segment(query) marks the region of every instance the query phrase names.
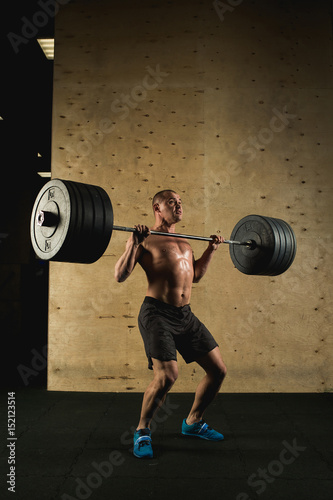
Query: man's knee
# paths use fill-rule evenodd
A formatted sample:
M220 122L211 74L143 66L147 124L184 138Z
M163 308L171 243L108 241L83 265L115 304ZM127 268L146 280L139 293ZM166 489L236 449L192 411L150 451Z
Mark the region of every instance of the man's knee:
M212 374L217 383L222 383L226 376L227 372L227 368L223 361L215 366L214 367L212 370Z
M171 387L176 381L178 377L178 368L174 367L171 368L165 371L162 378L163 378L165 386L167 386Z
M204 369L209 377L219 384L223 382L227 372L226 366L219 352L218 347L212 351L206 356L198 361L199 365Z
M225 364L223 362L223 364L220 370L220 376L222 377L222 381L223 381L227 374L227 368Z
M157 379L159 383L162 388L169 389L173 386L176 381L178 377L178 367L176 363L163 363L163 366L159 367L159 369L155 371L155 378Z

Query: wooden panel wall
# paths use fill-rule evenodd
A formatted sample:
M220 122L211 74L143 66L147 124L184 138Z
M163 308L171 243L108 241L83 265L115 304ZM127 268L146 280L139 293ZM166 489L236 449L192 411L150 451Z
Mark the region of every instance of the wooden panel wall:
M223 390L227 392L256 392L331 391L333 387L331 310L332 302L332 140L333 92L330 2L261 0L213 2L205 0L143 1L76 0L62 6L56 18L56 44L54 88L52 176L104 186L113 201L116 225L152 224L151 198L158 189L171 187L182 194L185 213L179 231L207 235L217 231L228 238L239 218L252 213L284 219L293 226L298 242L298 253L292 268L279 277L247 277L233 268L227 246L220 249L205 279L193 287L192 308L217 338L229 371ZM151 378L137 324L137 315L146 290L145 275L139 267L123 285L114 282L114 265L125 247L126 233L114 233L105 255L94 265L51 263L50 274L48 389L53 390L96 391L144 391ZM193 391L203 372L194 365L187 365L179 358L180 376L173 391ZM205 243L193 242L196 257L204 251Z

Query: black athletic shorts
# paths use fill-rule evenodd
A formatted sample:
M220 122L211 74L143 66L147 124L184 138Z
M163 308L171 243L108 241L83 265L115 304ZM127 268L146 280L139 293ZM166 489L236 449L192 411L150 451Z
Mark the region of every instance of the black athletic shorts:
M148 361L148 368L152 370L152 358L164 361L177 360L177 349L187 363L191 363L218 346L212 335L204 325L191 311L190 305L178 307L165 303L151 297L145 297L144 301L141 307L138 319L139 328L142 336Z

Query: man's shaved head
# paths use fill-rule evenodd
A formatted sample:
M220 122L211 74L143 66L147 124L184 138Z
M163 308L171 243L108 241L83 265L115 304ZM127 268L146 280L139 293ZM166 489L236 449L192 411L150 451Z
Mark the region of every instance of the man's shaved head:
M167 195L171 193L175 194L177 193L173 190L168 189L160 191L159 192L155 194L153 198L152 204L153 208L156 203L160 203L166 199Z

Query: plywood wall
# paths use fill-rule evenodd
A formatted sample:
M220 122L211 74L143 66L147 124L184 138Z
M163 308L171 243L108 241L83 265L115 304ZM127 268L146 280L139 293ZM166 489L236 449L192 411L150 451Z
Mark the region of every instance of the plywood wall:
M223 389L227 392L256 392L331 391L333 387L331 310L332 304L332 232L333 84L330 2L259 0L213 2L205 0L139 1L78 0L62 5L56 18L56 45L54 83L52 177L102 185L112 198L116 225L152 224L151 198L157 190L170 187L181 193L185 212L179 231L207 235L217 232L228 237L238 220L249 213L281 218L293 226L299 244L295 263L285 274L273 278L241 275L232 265L227 247L220 248L204 280L193 286L192 308L217 339L229 370ZM146 291L145 276L139 266L125 284L117 284L113 277L115 263L125 247L126 233L115 233L105 255L94 265L51 263L50 269L48 389L53 390L94 391L144 391L151 378L137 324L138 312ZM179 358L180 376L173 391L192 391L203 375L199 367L187 365ZM196 257L205 250L205 243L193 242Z

